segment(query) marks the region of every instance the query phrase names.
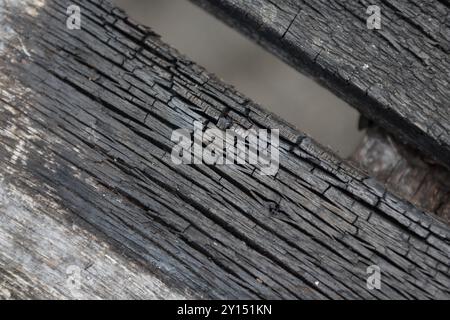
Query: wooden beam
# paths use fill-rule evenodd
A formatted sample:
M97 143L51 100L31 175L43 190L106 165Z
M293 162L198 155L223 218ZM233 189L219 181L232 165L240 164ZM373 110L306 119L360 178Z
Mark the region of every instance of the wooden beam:
M367 0L283 0L279 1L263 0L242 1L238 0L192 0L226 22L244 33L300 71L312 77L399 139L415 147L428 156L450 168L450 86L449 82L450 66L450 6L448 1L398 0L371 1ZM381 10L381 29L368 29L367 20L371 14L366 13L370 5L377 5Z
M123 12L101 0L53 1L28 0L19 4L14 1L1 1L0 102L0 174L3 188L33 199L38 209L28 206L29 225L41 224L51 218L47 235L44 228L28 230L36 243L46 244L55 265L65 262L53 231L56 221L65 220L105 241L116 254L121 253L161 279L170 289L168 294L209 298L339 299L410 298L449 298L450 227L388 192L373 179L339 158L284 121L269 113L162 42L152 31L129 20ZM267 128L280 130L280 167L276 176L262 176L253 165L176 165L171 160L171 135L177 128L192 128L195 120L207 127L228 128L235 131ZM2 265L0 271L8 280L6 287L12 297L45 297L48 286L65 293L64 283L54 283L52 277L41 278L45 283L30 280L28 263L1 250L0 261L19 260L15 266ZM6 237L26 248L29 244L10 225L15 214L0 209L5 219L0 221ZM81 30L68 30L66 8L72 4L80 5L82 15ZM381 267L381 290L369 290L367 286L367 267L372 265ZM80 243L73 254L93 255L75 233L65 233L64 243ZM92 259L95 268L103 263ZM120 260L130 272L127 260Z

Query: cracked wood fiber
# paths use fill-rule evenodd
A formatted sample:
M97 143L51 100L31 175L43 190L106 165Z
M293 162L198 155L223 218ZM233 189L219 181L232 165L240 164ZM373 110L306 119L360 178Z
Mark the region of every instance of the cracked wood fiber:
M411 145L450 168L450 3L446 0L381 0L377 1L359 0L254 0L250 1L232 0L192 0L252 38L291 65L310 76L355 107L363 114L403 141ZM381 10L381 30L368 30L366 20L369 16L366 12L369 5L378 5Z
M50 220L48 233L53 232L55 224L83 229L112 246L111 252L132 260L169 286L171 296L181 293L187 297L225 298L324 299L450 298L450 231L447 225L388 192L374 180L340 159L305 135L266 111L166 45L149 29L136 24L106 1L48 1L28 0L25 5L16 6L14 1L1 1L0 30L7 35L1 39L0 74L0 173L4 199L13 193L14 199L0 205L1 227L6 233L0 240L0 273L0 295L27 297L70 296L62 283L53 281L60 276L50 276L31 270L29 262L4 264L9 260L20 259L13 254L31 246L27 242L31 236L34 246L42 240L46 249L31 257L32 266L49 265L44 271L58 270L65 257L64 246L47 240L58 238L39 229L29 222L26 227L12 228L9 224L32 219L39 226ZM227 125L230 129L267 128L280 130L280 169L276 176L261 176L250 166L174 165L169 158L173 144L170 140L173 129L192 127L196 119L207 127ZM69 31L65 26L67 5L77 3L82 9L82 29ZM382 273L382 290L367 290L367 266L379 265ZM88 270L103 270L106 262L93 259ZM168 295L167 290L157 283L158 293L151 296ZM18 206L24 219L15 219L14 209ZM85 262L93 247L87 247L81 260ZM130 287L132 297L143 288ZM70 248L75 256L85 248ZM33 200L35 204L21 203L21 198ZM62 231L68 238L74 233ZM114 293L103 292L103 297Z

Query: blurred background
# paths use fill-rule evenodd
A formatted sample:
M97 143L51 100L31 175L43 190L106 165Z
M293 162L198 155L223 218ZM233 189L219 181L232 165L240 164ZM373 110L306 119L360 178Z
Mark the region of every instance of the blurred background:
M112 0L135 20L150 27L161 36L163 40L226 82L235 86L240 92L310 135L322 144L329 147L343 157L349 156L362 139L363 133L357 130L358 113L348 105L327 90L322 88L312 80L302 75L269 53L187 0Z

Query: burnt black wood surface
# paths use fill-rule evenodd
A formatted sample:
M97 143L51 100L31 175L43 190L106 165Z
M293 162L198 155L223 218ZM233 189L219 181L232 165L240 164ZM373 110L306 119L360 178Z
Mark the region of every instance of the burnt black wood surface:
M85 226L111 243L122 253L139 261L173 287L205 298L334 298L450 298L450 230L448 226L389 193L372 179L340 159L305 135L260 107L166 45L149 29L135 24L106 1L65 1L46 1L42 7L33 7L33 0L26 10L12 6L2 8L4 16L1 25L14 31L4 43L4 52L0 59L0 155L2 180L38 200L44 195L49 195L71 214L70 221ZM252 166L174 165L170 159L172 130L179 128L191 128L195 119L209 126L226 123L232 128L279 128L281 138L280 170L275 177L255 174ZM80 5L83 15L82 30L68 30L65 23L67 6L73 3ZM381 267L382 290L368 290L366 286L366 267L376 264ZM22 281L11 287L18 291L27 289ZM47 215L56 215L49 206ZM9 272L3 265L0 272Z
M242 1L238 0L192 0L228 23L251 37L299 70L315 78L323 85L358 109L365 116L371 118L394 135L450 168L450 5L448 1L434 0L385 0L379 1L357 0L284 0L279 1L263 0ZM366 12L369 5L378 5L381 10L381 29L368 30L366 21L369 16Z

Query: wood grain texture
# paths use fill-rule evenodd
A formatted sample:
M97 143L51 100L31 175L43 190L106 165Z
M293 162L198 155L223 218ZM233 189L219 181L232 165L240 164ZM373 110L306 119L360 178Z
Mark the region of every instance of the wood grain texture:
M403 141L450 168L450 7L448 1L430 0L382 0L378 1L358 0L283 0L279 1L263 0L242 1L238 0L192 0L232 26L243 32L299 70L312 77L356 108L365 116L376 121L379 125ZM381 30L371 30L367 28L366 21L369 16L366 12L369 5L378 5L381 10Z
M32 0L27 7L3 4L0 26L10 34L3 44L3 53L0 58L0 173L5 184L38 201L43 196L51 199L67 213L72 223L88 226L90 231L162 279L166 285L188 296L211 298L337 299L450 298L450 230L447 225L388 192L370 177L343 161L302 133L263 109L162 42L150 29L137 25L106 1L46 1L39 7ZM256 174L254 166L174 165L169 157L174 143L169 140L174 129L191 128L195 119L208 127L217 126L230 129L267 128L280 130L280 169L275 177ZM80 5L83 14L81 30L67 30L65 23L67 6L73 3ZM367 290L366 267L379 264L382 272L382 290ZM13 284L21 296L34 296L26 279ZM35 212L36 220L42 215L57 216L57 211L49 208ZM1 273L17 272L2 265Z
M0 170L0 249L0 299L147 299L184 299L189 296L169 288L153 275L148 269L110 248L108 244L86 230L86 226L81 228L79 223L72 222L74 217L55 202L55 196L41 191L37 193L31 190L18 189L13 185L8 185L4 171Z

